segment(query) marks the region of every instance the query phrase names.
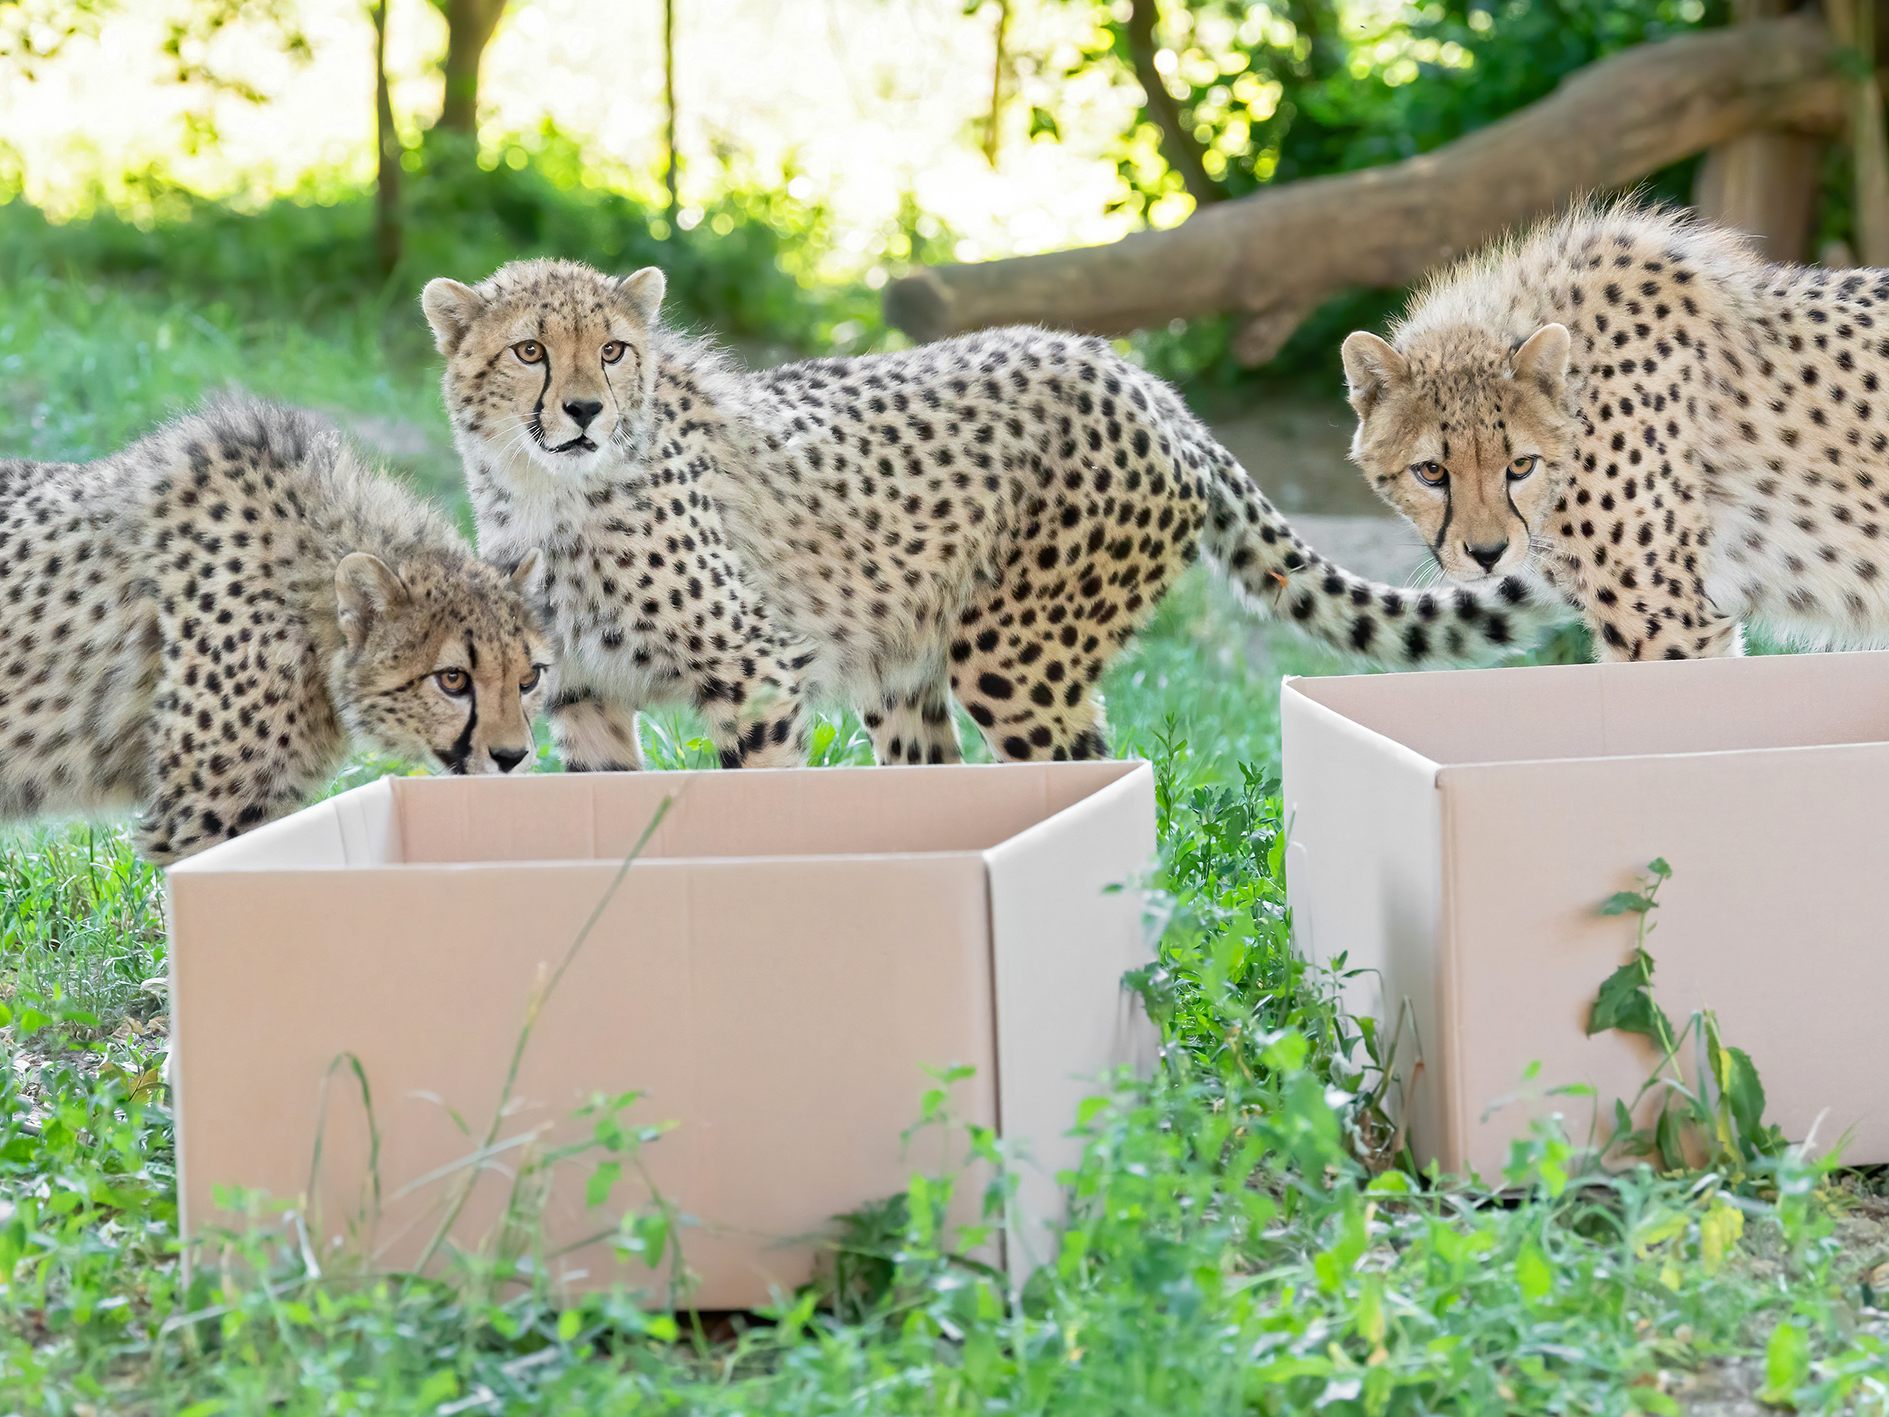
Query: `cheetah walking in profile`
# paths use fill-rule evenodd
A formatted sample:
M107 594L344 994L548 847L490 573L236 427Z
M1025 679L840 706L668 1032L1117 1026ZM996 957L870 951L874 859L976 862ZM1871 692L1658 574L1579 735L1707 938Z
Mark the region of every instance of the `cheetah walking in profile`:
M1360 331L1345 341L1344 364L1358 423L1352 453L1380 494L1416 525L1451 578L1472 585L1533 568L1584 612L1601 656L1621 660L1739 654L1745 620L1811 645L1889 641L1889 270L1826 270L1766 263L1740 237L1677 214L1624 207L1580 210L1446 272L1417 297L1390 342Z
M524 599L539 558L509 577L477 561L437 512L359 463L336 436L299 411L240 402L179 419L117 454L88 464L0 463L0 818L144 807L136 844L145 857L167 863L293 809L337 767L349 738L456 772L506 771L524 761L549 650Z
M636 710L672 702L700 708L727 766L802 762L809 698L858 704L880 761L947 762L960 757L948 703L961 702L1001 759L1087 759L1107 752L1097 679L1178 573L1205 548L1253 602L1348 650L1394 666L1475 659L1527 641L1559 610L1512 580L1483 592L1411 593L1359 580L1313 553L1167 386L1094 340L1030 329L1006 329L893 354L805 362L751 375L660 323L661 272L611 278L571 262L509 264L476 288L443 278L428 284L422 304L445 358L444 393L468 479L484 554L505 562L540 544L547 552L546 599L563 677L551 717L568 765L588 769L637 767Z

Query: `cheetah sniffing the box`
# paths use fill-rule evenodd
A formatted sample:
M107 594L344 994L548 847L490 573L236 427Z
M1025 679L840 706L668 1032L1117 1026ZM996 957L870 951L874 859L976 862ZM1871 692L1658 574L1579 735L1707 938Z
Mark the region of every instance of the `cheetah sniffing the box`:
M1175 576L1205 548L1253 602L1344 648L1394 666L1474 659L1526 641L1560 610L1513 580L1484 592L1411 593L1357 579L1314 554L1167 386L1091 339L1030 329L1002 330L886 355L808 361L753 375L658 321L664 278L654 268L616 279L571 262L514 262L474 288L445 278L428 284L422 304L445 358L444 391L476 511L483 554L505 562L541 544L548 560L544 590L564 676L551 716L568 765L588 769L637 767L636 710L678 701L702 710L725 765L782 765L804 760L810 697L860 705L880 761L947 762L960 756L948 704L955 696L1003 759L1087 758L1107 752L1096 681Z
M180 419L116 454L85 465L0 461L0 818L145 807L136 842L144 856L166 863L293 809L337 767L349 738L456 772L507 771L529 756L529 723L551 655L523 596L539 558L510 577L477 561L438 513L359 463L337 436L298 411L239 402Z
M1623 208L1580 210L1445 273L1417 297L1389 343L1364 331L1348 337L1343 354L1358 425L1352 452L1379 492L1419 528L1449 576L1470 585L1532 567L1582 609L1602 657L1623 660L1738 654L1746 619L1810 645L1889 641L1889 270L1824 270L1766 263L1738 236L1677 214Z

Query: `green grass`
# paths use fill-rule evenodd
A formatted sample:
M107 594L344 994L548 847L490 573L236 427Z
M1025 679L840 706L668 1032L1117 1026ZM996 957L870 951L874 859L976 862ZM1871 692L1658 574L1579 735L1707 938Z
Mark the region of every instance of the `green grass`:
M1810 1411L1884 1407L1889 1362L1871 1280L1885 1252L1866 1185L1789 1159L1737 1173L1576 1175L1567 1141L1544 1131L1517 1147L1506 1196L1412 1176L1383 1155L1386 1131L1366 1079L1374 1039L1333 1007L1331 983L1294 958L1279 869L1278 676L1332 666L1287 635L1256 631L1209 579L1185 581L1105 686L1116 743L1157 762L1166 920L1158 964L1142 981L1168 1043L1156 1077L1101 1091L1079 1119L1087 1144L1061 1257L1015 1284L962 1262L935 1222L955 1177L917 1176L909 1194L851 1219L844 1276L740 1324L701 1327L623 1293L567 1305L462 1259L453 1283L303 1266L255 1253L181 1272L171 1119L159 1069L166 1049L161 884L112 827L43 829L0 836L0 1412L223 1413L685 1412L690 1413L1520 1413L1714 1411L1715 1394L1757 1394ZM384 310L334 311L316 323L161 296L147 286L12 269L0 315L0 448L41 457L96 454L226 381L434 433L440 422L424 339L394 340ZM700 762L699 727L682 715L655 715L646 737L658 766ZM866 744L853 718L835 717L817 741L822 761L864 761ZM626 1240L689 1251L689 1232L660 1213L633 1221ZM429 448L405 465L424 486L450 487L451 460ZM606 1156L622 1162L658 1140L605 1126Z

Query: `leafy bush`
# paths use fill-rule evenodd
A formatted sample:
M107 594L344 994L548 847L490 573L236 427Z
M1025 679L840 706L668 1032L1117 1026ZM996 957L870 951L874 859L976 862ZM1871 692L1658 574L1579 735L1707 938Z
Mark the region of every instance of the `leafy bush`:
M404 156L400 207L404 242L400 266L385 279L374 267L374 192L333 173L312 173L287 195L252 208L197 196L154 171L125 175L109 201L101 192L87 217L56 225L20 200L0 207L0 272L10 281L60 274L146 286L174 297L198 296L236 307L249 319L288 318L320 326L365 307L383 315L390 337L407 345L424 345L426 335L412 307L425 280L441 273L475 281L508 260L542 255L578 259L610 271L660 264L670 276L669 317L780 353L827 352L876 328L876 303L862 291L821 283L820 263L831 242L825 209L771 189L731 181L708 207L680 214L691 230L676 232L656 196L640 194L631 174L601 169L576 141L549 127L480 152L454 135L435 133Z

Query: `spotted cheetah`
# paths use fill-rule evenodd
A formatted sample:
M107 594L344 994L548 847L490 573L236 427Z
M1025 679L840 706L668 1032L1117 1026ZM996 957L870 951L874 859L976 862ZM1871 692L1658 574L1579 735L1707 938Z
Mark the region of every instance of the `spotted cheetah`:
M486 555L505 562L540 544L547 554L545 599L564 677L551 718L568 766L622 769L639 765L635 710L672 702L701 709L726 766L802 762L810 698L859 705L879 761L950 762L961 755L948 705L956 698L1002 760L1090 758L1107 752L1097 679L1182 568L1204 547L1252 600L1338 645L1393 666L1475 658L1526 641L1557 609L1514 580L1482 593L1408 593L1353 577L1310 550L1167 386L1094 340L1020 327L859 359L819 359L752 374L658 319L665 279L654 267L617 279L567 261L510 263L476 288L445 278L427 284L422 305L445 359L444 391Z
M290 810L335 768L349 738L457 772L507 771L525 761L550 653L526 602L541 558L527 555L511 578L475 560L443 518L409 493L366 469L335 435L304 413L258 403L234 402L181 418L116 454L85 465L0 461L0 818L145 807L136 842L145 857L166 863Z
M1889 271L1817 269L1767 263L1736 235L1678 213L1625 206L1580 209L1445 273L1416 297L1390 343L1364 331L1346 339L1343 358L1358 423L1352 453L1380 494L1419 527L1447 575L1470 586L1532 568L1582 610L1602 658L1624 660L1739 654L1747 620L1806 646L1879 643L1889 639Z

